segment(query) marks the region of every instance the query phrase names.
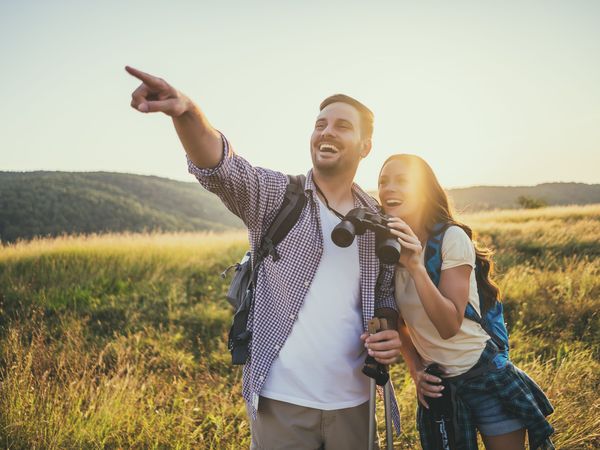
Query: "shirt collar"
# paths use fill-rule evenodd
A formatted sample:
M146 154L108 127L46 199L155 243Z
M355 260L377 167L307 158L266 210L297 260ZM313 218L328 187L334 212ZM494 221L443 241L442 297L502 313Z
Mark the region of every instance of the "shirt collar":
M380 211L379 203L371 196L361 189L359 185L353 182L352 187L352 192L354 200L354 207L366 207L374 211ZM306 175L305 188L305 192L312 195L316 195L316 191L315 184L313 178L313 169L310 169Z

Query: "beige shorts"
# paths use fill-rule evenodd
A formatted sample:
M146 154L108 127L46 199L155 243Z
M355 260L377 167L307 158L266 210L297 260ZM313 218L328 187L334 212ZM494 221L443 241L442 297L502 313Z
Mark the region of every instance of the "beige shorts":
M249 419L251 427L252 441L251 450L260 450L290 449L298 450L364 450L368 448L368 423L369 417L368 402L355 407L328 411L304 407L260 396L259 407L256 420ZM379 448L375 442L375 449Z

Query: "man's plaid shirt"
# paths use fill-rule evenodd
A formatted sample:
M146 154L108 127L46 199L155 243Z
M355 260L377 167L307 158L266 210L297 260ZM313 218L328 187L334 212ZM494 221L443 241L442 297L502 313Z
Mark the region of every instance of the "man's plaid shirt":
M297 223L276 249L281 257L277 262L267 257L259 268L253 311L249 317L248 328L252 330L252 339L249 359L243 370L243 396L255 418L260 393L272 364L289 335L318 267L323 249L323 241L317 200L311 171L308 172L305 186L306 204ZM219 196L228 209L242 219L248 229L250 245L253 252L259 246L261 238L282 204L288 180L285 174L267 169L254 167L233 151L223 136L223 159L214 169L199 169L188 159L188 169L205 188ZM373 232L357 236L359 252L360 272L360 288L364 331L367 330L367 323L373 317L375 308L388 308L397 309L393 291L393 266L381 264L375 254L375 238ZM377 202L354 184L352 188L355 207L366 207L377 211ZM395 398L392 394L392 407L394 423L398 432L400 427L399 413ZM359 339L359 336L338 336L333 325L331 339Z

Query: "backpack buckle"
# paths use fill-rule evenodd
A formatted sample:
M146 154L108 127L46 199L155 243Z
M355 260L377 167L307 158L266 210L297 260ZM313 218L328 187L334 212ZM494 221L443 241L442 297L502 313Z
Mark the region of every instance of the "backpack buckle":
M264 246L267 255L271 255L272 258L274 262L278 261L280 258L280 256L276 249L275 245L274 245L272 240L268 237L264 237Z
M226 278L227 275L229 271L233 268L235 268L237 271L241 264L239 263L235 263L226 268L220 275L220 276L222 279Z

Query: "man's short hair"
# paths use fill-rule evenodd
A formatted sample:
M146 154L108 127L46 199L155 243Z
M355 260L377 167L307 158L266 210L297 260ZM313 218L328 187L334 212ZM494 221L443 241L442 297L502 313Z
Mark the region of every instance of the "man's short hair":
M361 131L365 137L371 139L373 131L374 115L372 111L362 103L355 99L344 94L334 94L323 100L320 105L320 112L327 106L333 103L340 102L348 104L354 107L358 111L361 122Z

